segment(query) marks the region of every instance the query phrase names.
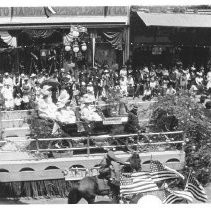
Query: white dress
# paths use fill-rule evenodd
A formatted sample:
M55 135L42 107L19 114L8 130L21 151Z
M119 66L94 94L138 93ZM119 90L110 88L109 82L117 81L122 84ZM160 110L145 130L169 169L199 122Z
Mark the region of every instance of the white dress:
M102 121L102 120L101 116L97 113L95 107L90 105L82 105L81 110L81 119L83 119L89 121Z
M58 108L57 107L52 101L52 100L51 96L49 96L45 99L41 98L38 102L38 106L39 116L43 118L48 118L54 120L56 120L56 113Z
M13 88L10 86L9 88L3 87L1 92L5 100L5 108L10 109L10 108L14 108L14 103L13 92Z

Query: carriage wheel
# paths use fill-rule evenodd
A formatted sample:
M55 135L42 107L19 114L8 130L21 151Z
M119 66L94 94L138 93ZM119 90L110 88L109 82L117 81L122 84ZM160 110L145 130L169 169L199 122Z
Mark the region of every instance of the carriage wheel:
M72 142L70 141L72 140L57 140L53 141L50 141L48 147L48 149L63 149L72 148L73 146ZM55 151L50 151L49 156L50 157L62 157L66 156L70 157L73 156L73 150L65 150L61 151L63 150L58 151L54 150Z

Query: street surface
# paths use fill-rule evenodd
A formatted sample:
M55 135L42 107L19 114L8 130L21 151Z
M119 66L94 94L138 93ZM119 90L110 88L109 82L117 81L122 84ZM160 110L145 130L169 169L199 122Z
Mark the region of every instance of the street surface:
M67 198L52 198L48 199L44 198L35 199L29 198L22 198L18 200L10 199L0 199L0 203L1 205L18 204L16 205L21 204L67 204ZM100 196L96 197L96 203L103 204L109 203L109 201L108 197L105 197ZM211 183L206 187L205 188L206 192L208 196L208 204L211 204ZM80 204L87 204L87 202L83 199L81 199ZM196 201L193 202L195 203L202 204L202 205L204 204Z

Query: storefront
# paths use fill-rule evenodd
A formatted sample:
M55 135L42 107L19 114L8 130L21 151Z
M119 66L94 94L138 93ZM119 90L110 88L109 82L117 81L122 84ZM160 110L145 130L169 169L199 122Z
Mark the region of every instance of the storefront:
M0 34L1 38L0 47L0 73L7 71L12 72L33 72L36 68L40 69L44 68L41 55L47 55L47 59L46 64L48 68L61 68L66 59L73 59L80 63L88 63L93 66L98 62L100 65L107 64L111 65L117 62L120 66L127 61L129 57L129 7L52 7L54 8L46 7L15 7L13 8L0 8Z
M186 67L194 63L198 66L206 66L211 57L211 16L208 14L190 14L159 12L161 13L153 13L141 11L131 13L131 44L134 66L148 65L152 63L158 64L161 63L167 66L174 64L177 60L181 60Z

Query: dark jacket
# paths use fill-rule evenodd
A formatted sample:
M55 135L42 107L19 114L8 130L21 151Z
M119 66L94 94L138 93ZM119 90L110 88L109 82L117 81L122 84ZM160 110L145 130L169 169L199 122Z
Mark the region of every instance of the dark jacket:
M133 109L128 113L128 121L125 126L125 131L131 133L137 133L141 128L139 124L138 116L137 115L137 111Z

